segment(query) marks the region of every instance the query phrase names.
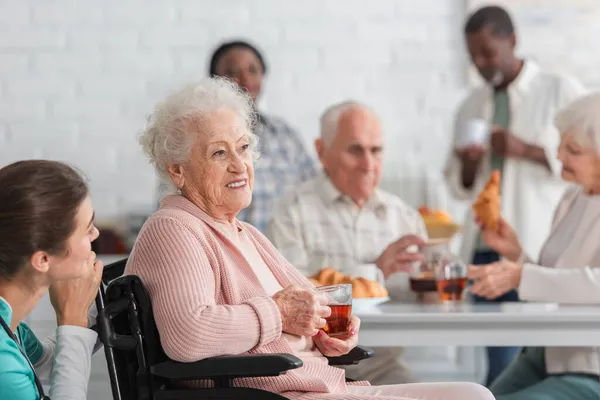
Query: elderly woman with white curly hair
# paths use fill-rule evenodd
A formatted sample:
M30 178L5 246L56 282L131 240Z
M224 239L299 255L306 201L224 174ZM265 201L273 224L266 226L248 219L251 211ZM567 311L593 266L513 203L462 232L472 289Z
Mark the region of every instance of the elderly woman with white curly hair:
M219 78L208 78L197 84L187 86L168 97L156 110L141 138L143 146L159 174L173 181L180 193L163 198L160 209L147 220L140 233L128 261L126 273L139 275L148 289L162 344L167 355L175 360L189 362L229 354L291 353L301 358L305 366L278 377L238 379L236 384L279 393L291 399L394 399L404 398L435 399L492 399L490 392L481 386L469 383L423 384L371 387L366 384L347 385L343 370L328 365L326 357L346 354L357 345L360 320L351 316L348 337L344 339L330 337L321 330L331 311L309 282L289 264L257 229L236 219L236 215L251 203L253 183L253 161L255 157L251 100L232 82Z
M515 232L505 221L501 219L498 231L484 230L484 239L488 245L501 254L505 260L488 265L471 268L468 275L475 281L471 292L484 297L494 298L518 287L521 300L573 304L600 303L600 92L579 99L558 112L555 122L561 134L558 156L563 165L561 174L564 180L575 184L564 195L556 210L551 231L542 249L537 263L530 260L524 253ZM574 347L570 348L525 348L517 358L490 387L499 400L544 399L552 400L573 399L583 400L600 399L600 353L597 348Z

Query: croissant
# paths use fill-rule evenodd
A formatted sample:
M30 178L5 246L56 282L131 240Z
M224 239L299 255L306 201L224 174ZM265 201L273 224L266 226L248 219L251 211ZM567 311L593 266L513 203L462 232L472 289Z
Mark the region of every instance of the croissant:
M315 286L321 286L321 284L318 280L311 277L309 277L308 280Z
M315 284L315 286L324 286L338 284L352 284L354 298L370 298L387 297L388 293L384 286L377 282L366 279L361 277L357 278L344 274L332 268L325 268L309 278L309 280Z
M320 271L316 276L313 276L313 278L319 281L323 285L328 285L341 284L344 278L344 274L332 268L325 268Z
M494 170L489 180L475 202L472 207L475 214L480 221L485 225L486 229L497 230L500 217L500 173L498 170Z

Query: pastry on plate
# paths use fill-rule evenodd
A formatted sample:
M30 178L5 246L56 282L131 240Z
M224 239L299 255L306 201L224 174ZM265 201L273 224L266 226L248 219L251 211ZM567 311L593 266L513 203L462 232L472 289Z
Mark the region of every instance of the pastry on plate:
M332 268L325 268L308 278L315 286L325 286L337 284L351 284L353 287L353 298L383 298L388 297L388 293L385 287L378 282L369 280L361 277L355 278L349 275L345 275L339 271Z

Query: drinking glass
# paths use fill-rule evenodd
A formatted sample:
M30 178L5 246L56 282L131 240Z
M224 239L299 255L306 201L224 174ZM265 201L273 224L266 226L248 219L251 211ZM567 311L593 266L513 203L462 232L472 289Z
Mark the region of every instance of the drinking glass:
M324 293L328 296L328 301L327 305L331 308L331 315L326 320L326 325L323 329L323 331L332 337L338 337L347 336L349 326L352 307L352 284L337 284L326 286L318 287L315 289L319 292Z
M467 283L467 265L458 260L452 260L439 266L435 269L436 279L436 284L439 295L442 302L460 302L462 301Z

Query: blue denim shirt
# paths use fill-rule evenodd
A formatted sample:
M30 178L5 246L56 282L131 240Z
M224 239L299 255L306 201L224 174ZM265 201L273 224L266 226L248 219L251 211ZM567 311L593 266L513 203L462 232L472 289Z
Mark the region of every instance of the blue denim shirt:
M281 119L259 113L256 133L259 139L258 148L260 156L254 165L254 184L251 204L237 215L238 219L249 223L264 233L272 212L278 199L286 190L315 177L316 173L314 162L306 150L297 132Z

